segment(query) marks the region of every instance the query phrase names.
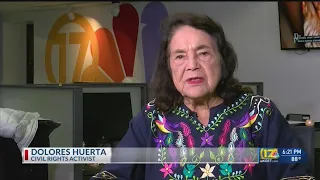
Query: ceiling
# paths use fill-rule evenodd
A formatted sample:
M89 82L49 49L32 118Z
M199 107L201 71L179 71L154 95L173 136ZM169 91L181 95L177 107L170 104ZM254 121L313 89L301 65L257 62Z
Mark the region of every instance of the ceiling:
M69 8L71 7L76 8L83 7L103 5L107 4L111 4L113 2L108 1L102 2L80 2L82 1L74 2L62 2L64 1L58 2L53 2L55 1L49 2L39 2L41 1L35 2L27 2L29 1L23 2L0 2L0 13L4 14L5 13L12 13L22 11L26 11L43 10L58 9L65 8Z

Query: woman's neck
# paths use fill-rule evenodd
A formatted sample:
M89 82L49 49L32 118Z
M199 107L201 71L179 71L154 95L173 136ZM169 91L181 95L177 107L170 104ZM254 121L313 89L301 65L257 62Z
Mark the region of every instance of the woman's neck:
M209 97L208 97L196 99L185 98L184 101L185 105L192 111L198 113L206 111L209 111L211 108L216 106L222 103L223 101L223 99L221 97L217 96L211 96Z
M196 113L197 118L201 123L202 125L207 126L209 122L210 113L210 109L222 103L223 101L224 100L220 97L218 96L212 97L212 96L209 98L197 99L191 99L185 98L184 102L187 107L192 111Z

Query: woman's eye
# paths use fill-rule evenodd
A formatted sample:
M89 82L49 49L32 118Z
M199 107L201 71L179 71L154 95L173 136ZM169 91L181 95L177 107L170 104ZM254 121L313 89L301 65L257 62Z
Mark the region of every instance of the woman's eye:
M206 56L210 53L206 52L201 52L200 55L205 56Z
M183 55L180 55L176 56L176 59L182 59L183 57Z

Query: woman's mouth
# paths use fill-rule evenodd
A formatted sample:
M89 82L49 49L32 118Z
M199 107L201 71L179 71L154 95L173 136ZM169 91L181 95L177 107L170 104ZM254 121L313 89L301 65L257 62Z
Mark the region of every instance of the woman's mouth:
M195 77L187 79L187 83L189 84L196 85L201 83L205 80L203 78L199 77Z

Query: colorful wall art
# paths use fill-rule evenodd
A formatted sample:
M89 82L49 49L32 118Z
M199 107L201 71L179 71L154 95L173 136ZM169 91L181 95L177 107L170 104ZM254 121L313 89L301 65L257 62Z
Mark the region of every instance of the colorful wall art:
M142 12L141 17L141 21L145 26L143 27L142 34L142 40L144 61L145 71L146 82L150 82L153 73L156 60L160 46L161 36L161 23L168 15L168 13L164 5L160 2L152 2L148 4L147 4L143 11Z
M136 8L130 4L126 3L120 5L120 12L117 17L107 14L104 19L92 18L81 13L66 13L62 15L52 23L44 45L43 40L35 38L35 57L43 57L42 63L40 58L35 58L35 66L40 65L46 69L35 68L35 83L60 83L83 82L149 82L152 76L161 38L160 29L161 21L168 16L166 9L161 2L149 2L142 11L140 19ZM35 25L37 32L42 31L46 28ZM138 54L137 48L141 48L142 54ZM142 44L139 44L138 38L141 38ZM46 79L40 77L45 73ZM44 49L45 53L40 53L41 49ZM100 16L102 12L98 12Z

